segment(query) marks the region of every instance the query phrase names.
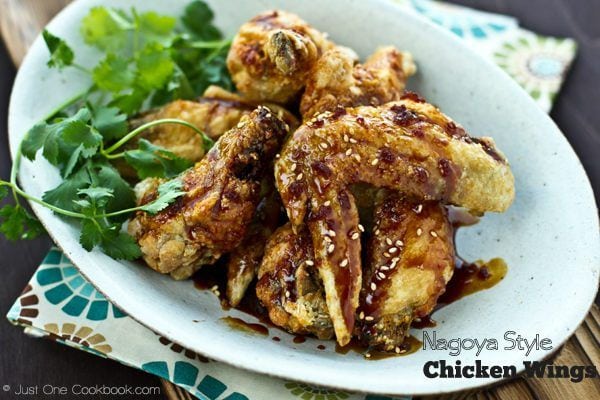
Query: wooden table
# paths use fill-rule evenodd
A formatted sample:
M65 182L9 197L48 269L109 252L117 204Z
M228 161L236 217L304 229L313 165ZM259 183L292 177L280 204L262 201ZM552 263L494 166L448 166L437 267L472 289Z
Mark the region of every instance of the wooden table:
M522 26L543 34L574 37L579 45L578 57L555 107L551 115L564 132L585 166L598 200L600 196L600 98L600 3L596 0L453 0L452 2L485 10L516 16L521 22ZM14 387L20 384L42 386L46 384L69 387L75 384L118 386L163 386L163 395L144 398L188 398L187 394L173 386L143 372L66 347L24 336L21 330L2 322L0 326L1 351L0 364L0 385L9 384ZM0 177L7 179L10 167L6 129L8 100L15 73L9 54L18 65L30 41L37 35L39 28L69 0L0 0L0 24L4 41L8 43L9 50L0 44ZM451 398L496 399L557 399L570 398L585 399L600 398L600 379L574 383L556 379L519 379L482 391L457 395ZM0 312L5 314L39 264L51 244L47 237L30 242L9 243L0 237L0 269L4 277L0 281ZM595 306L574 336L555 356L554 363L569 365L594 365L600 370L600 314Z

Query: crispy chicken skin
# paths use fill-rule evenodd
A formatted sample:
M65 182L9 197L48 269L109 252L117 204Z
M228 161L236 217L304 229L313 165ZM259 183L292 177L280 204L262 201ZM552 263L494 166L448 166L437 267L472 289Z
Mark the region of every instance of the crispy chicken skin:
M355 64L354 56L343 48L335 48L324 53L313 68L308 78L305 91L301 100L300 111L305 121L319 113L327 111L333 111L338 107L343 107L367 105L377 106L392 101L399 100L404 91L407 78L417 72L411 54L399 51L392 46L380 48L362 64Z
M287 12L277 10L265 12L256 16L241 26L233 40L227 60L228 69L238 90L244 97L258 101L268 101L284 104L294 99L304 87L306 79L312 67L323 52L334 46L325 36L297 16Z
M338 342L343 345L350 340L361 282L360 249L359 232L363 229L358 223L355 201L347 188L349 184L360 182L403 191L406 195L425 200L438 200L462 206L479 212L490 211L504 211L510 204L514 196L514 179L504 156L495 148L492 140L470 138L465 131L434 107L411 94L408 98L379 107L359 107L319 116L314 120L301 126L286 143L275 165L276 184L293 227L297 231L307 221L315 250L315 261L324 284L328 307L335 329Z
M438 202L416 202L405 198L399 192L382 189L376 196L374 216L375 225L368 243L366 264L363 270L364 275L357 328L360 341L371 349L399 352L414 317L424 317L432 311L438 298L445 290L446 283L450 280L454 269L453 229L448 219L445 207Z
M207 156L180 176L186 194L155 216L139 211L129 223L128 230L137 240L147 264L158 272L168 273L175 279L185 279L204 264L214 263L223 253L231 251L242 241L260 198L260 184L266 169L287 132L288 126L265 107L260 107L249 115L243 117L236 127L221 136ZM141 204L151 201L157 194L151 185L144 184L150 189L141 196Z
M268 239L278 226L281 208L281 202L273 184L272 176L263 180L263 189L265 193L257 207L254 217L241 244L230 253L227 265L227 278L226 295L230 305L234 307L239 304L250 284L256 276L263 257L265 245Z
M296 334L313 334L321 339L330 339L333 335L333 328L325 300L325 295L314 262L314 251L308 232L304 230L296 234L289 223L279 228L272 236L267 243L264 256L258 272L258 282L256 288L257 297L268 310L270 320L276 325Z
M194 125L214 140L218 139L221 135L237 125L242 116L250 114L259 104L249 101L238 95L216 86L210 86L197 101L177 100L132 119L129 124L132 130L145 123L164 118L174 118L181 119ZM143 138L180 156L194 162L201 160L204 155L204 149L201 136L188 127L176 124L163 124L151 128L141 133L138 137ZM280 118L294 128L299 124L296 117L279 105L266 105Z

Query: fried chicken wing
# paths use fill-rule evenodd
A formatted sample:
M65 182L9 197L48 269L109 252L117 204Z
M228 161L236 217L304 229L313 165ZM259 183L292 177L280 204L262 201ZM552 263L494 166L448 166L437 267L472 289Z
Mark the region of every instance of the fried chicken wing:
M262 260L266 243L269 238L278 226L281 208L281 202L273 184L271 176L263 180L263 189L265 193L257 207L253 220L249 226L246 235L241 244L230 253L227 265L227 278L226 295L230 305L235 308L242 299L248 287L256 275Z
M377 195L374 214L375 225L369 241L359 310L358 335L362 343L370 348L387 351L399 351L414 317L424 317L432 311L438 298L445 290L446 283L450 280L454 269L453 229L448 219L445 207L438 202L416 202L407 199L398 192L382 189Z
M354 56L343 48L335 48L327 51L319 59L307 78L306 89L301 99L300 112L306 121L320 112L333 111L339 107L352 107L364 105L376 106L392 101L399 100L404 91L406 80L416 72L416 67L410 53L401 52L390 46L380 48L362 64L356 64Z
M241 241L256 209L260 193L260 183L263 178L265 170L287 132L287 125L265 107L260 107L249 115L244 116L236 127L224 134L204 158L192 168L186 171L178 178L182 181L185 194L155 216L139 211L130 222L128 230L138 241L145 261L150 267L162 273L169 273L174 279L185 279L201 266L215 262L222 254L235 248ZM153 200L157 194L151 184L140 200L142 204Z
M478 139L469 137L464 130L432 106L412 96L378 107L358 107L318 118L301 126L286 143L275 166L276 183L292 225L296 230L302 226L308 211L307 221L312 238L319 273L324 284L328 307L339 344L346 344L351 336L361 283L360 248L359 233L362 229L359 224L353 197L346 188L350 184L362 181L377 186L400 190L410 197L426 200L439 200L479 211L504 211L511 204L514 194L514 179L504 156L496 149L492 140L487 138Z
M321 339L330 339L333 335L333 328L331 319L328 312L324 291L314 263L314 252L311 240L308 232L304 230L296 234L289 223L276 230L266 245L264 257L260 266L258 274L259 279L256 288L257 297L268 310L270 320L276 325L296 334L313 334Z
M303 88L309 72L321 54L326 50L334 46L325 36L297 16L287 12L276 10L259 14L241 26L233 41L227 60L227 66L238 91L248 98L257 101L270 101L283 104L290 102Z

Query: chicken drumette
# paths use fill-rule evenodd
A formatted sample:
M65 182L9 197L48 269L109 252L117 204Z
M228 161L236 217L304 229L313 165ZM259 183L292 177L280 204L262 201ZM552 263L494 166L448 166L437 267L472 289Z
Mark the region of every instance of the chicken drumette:
M287 12L277 10L266 12L256 16L241 26L233 41L227 60L228 69L237 88L245 97L258 101L270 101L284 104L293 100L303 88L309 72L322 53L334 46L323 33L316 30L297 16Z
M425 200L438 200L479 211L504 211L511 204L514 194L514 180L504 156L495 148L492 140L487 138L478 139L469 137L463 129L431 105L413 96L378 107L359 107L321 116L299 128L285 145L276 164L276 183L294 230L299 230L306 220L312 239L315 252L315 261L324 285L328 308L339 344L345 344L351 339L361 284L360 231L364 229L359 225L355 202L348 188L351 183L361 182L402 191L408 196Z
M204 158L192 168L181 174L180 179L186 194L155 216L139 211L129 223L129 232L138 240L144 259L150 267L162 273L168 273L175 279L187 278L202 265L215 262L221 255L234 249L242 240L260 199L260 185L265 171L288 130L287 124L279 119L268 108L262 107L243 117L236 127L224 134ZM140 188L140 203L147 203L157 196L156 184L142 182L144 188Z

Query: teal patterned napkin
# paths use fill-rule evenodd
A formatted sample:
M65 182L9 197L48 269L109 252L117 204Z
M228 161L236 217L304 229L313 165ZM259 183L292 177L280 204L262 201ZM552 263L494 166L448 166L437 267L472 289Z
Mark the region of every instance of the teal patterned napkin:
M23 327L28 334L53 340L148 372L173 382L201 399L235 400L254 399L355 400L392 400L390 397L350 393L338 390L327 389L256 374L213 361L171 342L138 323L108 302L78 271L58 249L53 248L6 316L12 323ZM549 111L577 50L574 40L545 37L520 28L516 19L429 0L391 0L399 6L424 16L455 33L481 54L491 58L517 81L539 104L542 109Z

